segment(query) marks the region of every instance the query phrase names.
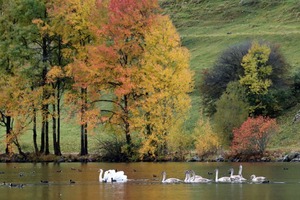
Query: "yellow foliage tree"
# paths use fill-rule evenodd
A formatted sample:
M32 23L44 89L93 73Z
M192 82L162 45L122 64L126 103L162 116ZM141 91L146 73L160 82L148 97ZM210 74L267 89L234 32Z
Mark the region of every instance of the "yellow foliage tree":
M272 84L272 82L268 77L272 72L272 66L268 65L267 64L271 50L268 46L264 45L260 45L258 42L254 41L252 45L247 54L243 57L241 66L242 65L244 69L244 76L240 78L239 82L243 85L249 86L248 87L251 93L256 94L263 94L267 93L268 89Z
M29 126L33 119L34 111L40 103L39 101L41 96L42 92L41 90L32 90L27 86L31 83L23 77L19 75L7 75L1 74L0 79L0 94L1 98L0 105L0 124L6 128L6 137L5 139L7 147L6 148L6 153L10 155L13 153L13 144L17 147L20 154L24 156L26 155L22 151L21 146L18 139L19 139L20 135L24 133L29 130Z
M184 122L183 120L178 120L176 124L175 124L169 129L169 133L166 138L168 151L171 153L171 157L175 160L181 160L179 161L185 160L186 156L190 153L190 151L193 147L193 139L194 139L192 134L186 130L185 130L183 126Z
M169 17L158 15L153 21L150 31L145 34L145 51L142 65L136 76L135 81L139 82L137 93L143 97L137 103L137 108L134 112L133 124L137 128L138 126L142 139L142 147L140 150L141 155L156 158L161 152L165 152L166 148L166 138L170 133L170 129L181 120L185 119L191 103L188 93L192 91L193 87L193 74L189 67L189 53L187 49L181 46L180 38Z
M247 92L248 99L254 99L250 104L249 113L254 114L257 112L266 112L266 104L264 99L269 98L267 96L269 89L272 84L272 80L270 79L273 69L271 65L268 65L269 56L272 50L265 44L261 44L256 41L253 41L252 45L247 54L243 57L241 65L244 69L244 75L240 77L239 83L247 88L246 92Z
M197 126L194 131L195 137L195 147L198 154L201 157L209 156L210 155L216 153L220 145L220 140L218 136L213 130L209 121L202 118L198 121L198 122Z

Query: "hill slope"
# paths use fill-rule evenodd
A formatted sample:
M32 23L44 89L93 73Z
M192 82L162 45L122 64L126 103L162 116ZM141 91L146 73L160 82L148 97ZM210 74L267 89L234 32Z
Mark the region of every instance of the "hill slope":
M181 36L183 44L191 51L191 67L195 72L196 89L192 95L193 107L190 117L190 121L187 126L191 128L194 126L199 114L201 98L197 88L200 78L200 69L211 67L219 55L230 46L248 40L265 40L280 45L281 50L287 61L291 65L293 70L297 70L300 62L300 2L293 0L279 1L281 0L184 0L160 0L160 4L166 14L170 15ZM299 124L292 124L293 117L300 108L300 106L296 106L290 110L286 111L284 115L278 119L282 129L280 133L274 137L271 144L272 148L282 148L286 147L294 149L298 147L300 142Z

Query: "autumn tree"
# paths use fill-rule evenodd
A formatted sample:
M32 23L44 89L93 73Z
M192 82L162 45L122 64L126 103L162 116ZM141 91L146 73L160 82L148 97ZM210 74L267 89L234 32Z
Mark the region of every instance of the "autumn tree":
M126 140L126 146L124 149L130 157L132 154L132 146L133 146L131 133L135 130L131 120L132 119L133 111L136 107L135 103L139 97L136 91L138 82L136 75L142 63L142 58L145 46L144 41L145 33L149 28L152 19L158 9L158 5L157 1L145 0L138 1L134 0L111 0L107 8L108 17L106 23L97 31L98 37L103 38L105 42L91 49L91 68L95 74L94 84L99 86L98 90L107 95L102 95L101 99L95 100L95 102L99 102L106 103L106 108L101 108L98 114L101 114L102 119L106 118L106 122L113 124L120 129L118 131L123 133Z
M186 117L187 111L189 110L191 101L188 93L192 91L193 87L193 74L189 67L189 53L187 49L181 46L180 38L169 17L158 15L154 18L150 29L145 35L145 41L144 56L142 65L139 69L137 76L138 83L137 86L137 94L142 97L134 103L138 105L134 111L135 117L134 116L135 123L133 123L135 127L139 127L142 140L142 145L140 152L142 156L155 158L160 155L164 155L168 151L167 146L167 137L172 134L171 127L177 126L179 130L181 123Z
M241 126L233 131L234 136L232 143L231 148L234 154L239 155L243 154L245 155L258 154L262 155L264 152L272 135L278 130L278 126L275 119L272 119L267 117L259 116L260 117L253 118L249 117Z
M88 129L87 115L88 107L88 89L92 78L89 73L87 46L91 44L91 42L97 40L92 35L91 31L97 22L101 20L97 14L96 0L90 0L86 1L80 0L73 1L73 0L64 1L60 0L54 0L49 6L49 11L52 18L51 26L51 30L61 38L60 44L66 46L62 50L63 54L62 56L69 60L68 66L63 70L65 63L58 63L58 65L53 67L54 74L57 73L56 86L58 89L61 78L57 79L60 75L59 73L64 74L65 70L67 76L73 79L72 91L65 97L69 103L76 103L77 107L76 112L78 111L79 123L80 124L81 146L80 155L88 155L88 141L87 137ZM79 97L80 101L75 100ZM58 74L56 70L60 70Z
M243 57L241 65L244 69L244 74L240 78L239 83L247 88L248 99L250 99L249 103L251 104L250 113L254 113L263 114L260 110L265 110L266 105L264 104L263 99L268 93L269 89L272 84L272 80L270 79L272 71L272 66L267 64L271 50L267 45L260 45L258 42L254 41L252 45L247 54Z
M241 64L244 69L244 76L241 77L239 81L242 85L244 85L248 87L250 92L254 94L263 94L267 93L268 89L272 84L272 81L268 78L272 72L272 68L269 64L268 66L267 63L271 49L265 45L261 45L260 46L258 42L253 42L253 43L247 54L243 57L242 62L242 64Z
M221 139L219 135L214 131L209 119L205 119L201 117L198 122L194 130L194 134L193 135L194 137L195 149L198 155L202 158L209 156L213 154L216 154L220 147L221 143Z
M206 111L209 115L213 115L216 111L215 102L219 99L226 89L228 83L237 81L244 76L244 69L242 65L243 57L248 54L248 50L252 47L252 41L248 41L235 45L223 51L212 68L203 70L202 75L203 77L200 86L201 93L203 97L203 105L205 105ZM266 106L266 108L263 112L268 115L273 116L279 115L281 110L290 106L294 103L292 100L287 103L285 99L292 99L292 95L288 81L289 66L285 60L280 50L279 46L266 42L257 42L261 45L266 46L271 49L265 66L271 66L272 72L267 78L273 83L268 89L268 93L262 100ZM256 100L249 97L248 102L253 102ZM262 114L262 109L258 112L254 114L258 114L256 115Z
M151 155L153 157L147 157L151 159L155 159L164 158L166 157L166 151L167 149L168 156L172 157L174 161L182 161L186 160L186 156L194 149L194 140L193 135L190 131L185 129L184 122L185 118L180 119L172 126L168 128L168 133L164 139L166 140L166 146L162 146L165 148L160 149L153 143L148 146L144 145L144 149L145 148L151 149L149 150L146 155L145 153L141 151L143 153L142 156L147 156ZM148 154L152 152L157 154ZM148 138L147 139L148 141L152 141ZM158 151L161 150L162 152Z
M16 146L20 155L27 156L22 150L19 140L20 135L24 134L28 130L33 118L33 110L37 107L35 107L39 102L40 91L33 91L27 86L31 84L25 77L16 72L10 75L2 73L0 79L0 94L1 98L0 105L0 124L6 127L6 145L7 143L6 152L9 156L14 153L13 148L14 144Z

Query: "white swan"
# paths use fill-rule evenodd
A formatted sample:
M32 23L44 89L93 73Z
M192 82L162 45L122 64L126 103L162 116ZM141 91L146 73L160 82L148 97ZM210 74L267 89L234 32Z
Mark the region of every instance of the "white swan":
M200 176L196 177L198 176L194 174L196 173L192 170L191 171L192 177L191 175L190 182L193 183L207 183L212 182L212 180L205 178L204 178Z
M230 168L230 177L231 181L237 183L238 182L242 182L241 176L239 175L233 175L234 171L234 169L232 168Z
M198 175L197 176L193 170L190 170L190 171L192 174L194 178L204 178L202 176Z
M251 175L250 178L252 182L259 183L268 183L269 181L265 178L267 177L260 176L256 177L256 175Z
M247 179L245 179L242 175L242 170L243 168L241 164L240 163L238 175L240 176L241 181L247 181Z
M128 181L127 176L128 175L122 174L121 174L117 172L113 178L112 181L115 182L127 182Z
M230 177L232 180L240 178L240 176L238 175L233 175L234 171L234 169L232 168L230 168Z
M190 175L190 171L186 170L185 175L184 183L185 181L185 183L189 183L190 181L190 177L191 179Z
M182 180L175 178L170 178L166 179L166 173L164 170L162 173L162 183L177 183L184 182Z
M231 178L229 177L224 177L218 178L218 174L219 170L217 169L214 171L216 172L215 181L216 183L221 182L222 182L226 183L227 181L227 183L230 182L231 182Z
M100 182L127 182L127 175L124 174L124 171L108 170L104 172L104 175L102 179L103 170L101 169L100 168L99 181Z
M105 171L103 176L102 178L103 170L104 169L100 169L99 172L100 172L99 177L99 182L107 182L108 179L111 179L112 175L111 177L112 172L113 174L115 170L109 170Z
M108 175L107 182L127 182L127 175L124 174L124 171L108 170Z

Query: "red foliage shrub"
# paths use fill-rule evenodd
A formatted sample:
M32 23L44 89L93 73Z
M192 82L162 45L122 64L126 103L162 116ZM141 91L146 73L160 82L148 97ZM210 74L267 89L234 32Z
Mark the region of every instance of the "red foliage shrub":
M232 153L237 155L240 154L248 154L246 155L255 154L263 154L269 141L271 135L277 131L278 130L278 126L275 119L273 119L266 117L260 116L255 118L251 118L249 117L241 126L241 127L233 130L233 139L231 147Z

